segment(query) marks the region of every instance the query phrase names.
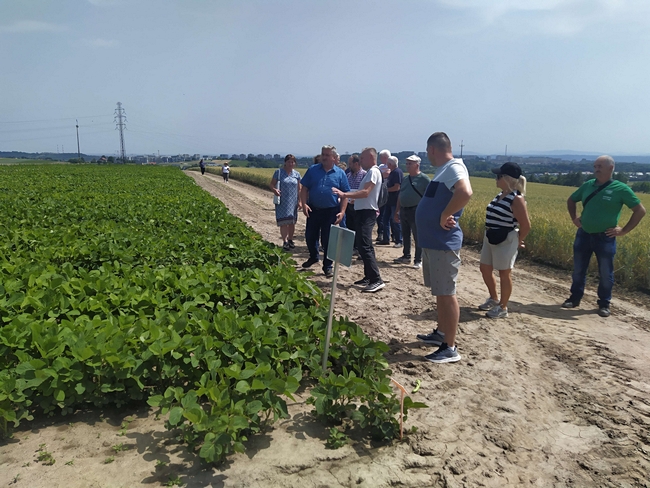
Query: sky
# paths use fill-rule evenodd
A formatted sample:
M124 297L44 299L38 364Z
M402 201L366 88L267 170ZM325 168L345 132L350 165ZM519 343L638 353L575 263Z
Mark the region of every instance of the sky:
M126 111L126 154L175 154L268 153L316 155L323 144L333 144L344 154L372 145L380 149L425 151L427 137L436 130L448 133L457 154L462 141L465 153L496 154L515 154L561 150L616 154L650 154L650 2L646 0L257 0L0 0L0 151L76 152L75 118L79 124L81 153L115 155L120 146L114 118L117 101Z

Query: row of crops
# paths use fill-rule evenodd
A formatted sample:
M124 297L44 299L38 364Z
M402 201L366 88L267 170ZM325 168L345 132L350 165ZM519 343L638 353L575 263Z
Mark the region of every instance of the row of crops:
M167 428L177 429L183 439L207 461L217 461L235 451L244 451L247 438L275 419L287 417L287 400L300 388L310 387L316 416L334 424L344 424L383 441L394 438L399 431L399 402L391 389L389 371L383 356L388 346L369 339L357 325L345 319L335 320L328 372L320 368L328 300L308 280L297 273L285 255L227 212L226 208L175 168L131 166L47 166L9 166L0 168L0 206L3 210L3 229L0 238L0 436L10 435L11 429L37 416L72 413L81 408L149 403L165 416ZM406 399L405 408L423 406Z
M572 269L572 248L576 230L568 216L566 208L566 200L576 188L536 183L528 184L526 199L533 229L526 240L526 248L520 254L538 261L565 269ZM633 232L628 235L617 239L617 254L615 260L615 278L617 283L633 289L650 290L650 217L645 217ZM481 243L483 238L485 215L485 208L498 191L493 180L485 178L471 178L474 194L460 222L467 240ZM231 171L231 177L267 189L274 170L255 168L236 168ZM629 219L631 212L624 206L620 221L622 226ZM644 206L650 209L650 195L638 194ZM592 259L592 270L596 269L596 260Z

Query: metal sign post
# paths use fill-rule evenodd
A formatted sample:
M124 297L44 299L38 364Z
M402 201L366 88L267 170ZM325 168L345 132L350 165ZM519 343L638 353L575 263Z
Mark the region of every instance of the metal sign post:
M347 229L332 225L330 229L330 235L328 243L328 249L327 258L334 260L334 267L332 284L330 298L330 303L324 350L322 361L322 370L326 371L328 357L331 333L337 283L339 263L343 264L349 268L351 265L355 232Z

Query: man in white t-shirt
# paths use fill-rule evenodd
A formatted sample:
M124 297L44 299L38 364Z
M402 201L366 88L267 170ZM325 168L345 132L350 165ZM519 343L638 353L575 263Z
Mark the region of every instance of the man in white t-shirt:
M364 278L354 283L363 286L363 292L373 293L385 287L380 275L376 260L372 239L373 231L379 209L377 204L381 187L382 176L377 166L377 152L375 148L365 148L360 155L360 165L367 172L361 182L357 191L343 192L336 188L332 188L332 192L342 198L351 198L355 200L355 210L357 221L357 227L355 239L357 248L364 264Z

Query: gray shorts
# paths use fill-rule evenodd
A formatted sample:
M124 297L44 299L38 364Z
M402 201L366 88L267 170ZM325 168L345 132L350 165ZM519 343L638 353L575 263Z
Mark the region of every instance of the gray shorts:
M497 245L490 244L486 236L484 236L483 246L481 252L480 263L491 266L496 270L506 270L513 269L518 252L519 240L519 234L518 230L513 230L508 235L505 241Z
M437 296L447 296L456 294L456 283L461 262L460 257L460 250L436 250L423 248L422 258L424 282L425 286L430 287L432 295Z

